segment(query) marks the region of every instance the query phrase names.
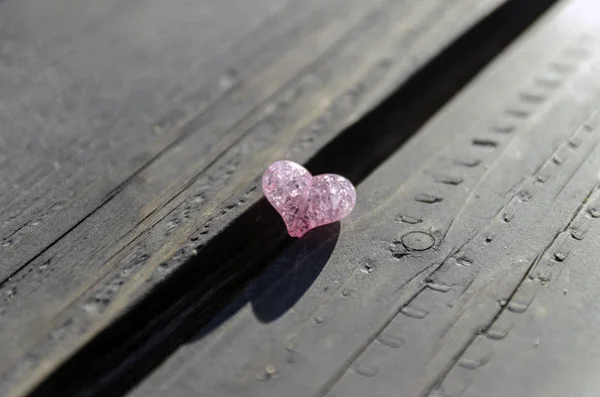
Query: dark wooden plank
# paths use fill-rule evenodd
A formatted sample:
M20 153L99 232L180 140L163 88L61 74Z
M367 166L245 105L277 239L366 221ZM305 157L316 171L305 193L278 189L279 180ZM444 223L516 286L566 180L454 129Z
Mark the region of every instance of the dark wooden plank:
M598 281L593 268L598 259L598 239L593 237L599 213L598 171L600 167L600 85L596 77L600 68L600 26L594 0L565 1L483 74L358 188L359 204L353 215L342 224L310 234L292 245L220 315L134 390L130 396L350 396L454 396L507 395L511 391L534 396L571 394L592 395L597 391L596 336L593 331L598 309L594 302ZM431 244L416 246L409 237L418 232L430 238ZM418 200L419 195L436 196L440 200Z
M181 1L169 5L159 2L82 2L63 0L43 2L31 1L1 3L2 67L0 71L2 150L5 159L0 176L3 212L0 216L3 264L0 270L0 279L4 279L45 248L105 201L112 191L169 144L182 136L180 125L196 115L232 88L239 76L228 69L238 66L270 37L270 30L285 32L279 17L293 24L303 17L287 18L288 13L297 14L297 6L277 12L283 5L283 1L263 0L250 10L234 1L225 1L217 8L205 2L195 4ZM281 54L283 49L280 45L271 56ZM264 62L264 57L255 57L255 61Z
M43 59L23 70L57 85L41 91L38 99L38 87L1 82L25 97L14 100L17 108L31 98L48 101L28 108L47 114L41 120L49 129L47 152L33 144L40 135L38 125L24 126L5 143L11 153L5 181L13 188L3 196L10 208L4 215L3 281L0 287L0 345L0 391L8 396L24 394L200 249L202 245L260 198L254 181L270 161L284 157L304 162L400 84L462 32L503 2L498 0L453 3L430 0L417 3L388 1L266 2L261 6L253 4L255 19L241 25L234 19L205 44L193 42L202 29L176 30L171 40L154 42L173 26L207 12L208 30L231 14L244 19L244 7L237 4L218 6L205 3L104 4L91 7L89 21L78 20L82 8L75 7L59 19L61 27L42 19L74 4L65 0L47 3L48 10L33 2L3 2L2 16L26 23L7 24L23 42L13 59L27 59L27 50ZM67 127L68 114L87 114L77 107L100 98L100 104L89 103L90 116ZM165 16L161 30L146 36L146 24ZM9 114L16 122L28 122L25 110ZM68 167L55 158L67 144ZM73 148L81 130L88 131L80 150ZM169 56L181 58L181 71L168 63ZM55 46L66 41L64 53L56 59ZM68 89L64 104L59 100L61 89ZM78 29L71 43L64 36ZM105 109L107 118L94 127ZM229 39L231 48L219 47Z
M335 10L335 4L323 5L309 1L305 6L292 2L277 13L281 0L256 4L247 16L239 2L226 2L216 8L207 2L165 5L159 2L122 5L116 2L90 8L86 13L71 5L75 2L64 0L55 2L5 2L3 16L10 19L3 37L16 37L3 46L17 52L6 60L12 62L1 80L6 123L3 127L4 151L10 163L4 166L2 181L6 181L2 233L3 265L0 274L2 280L14 273L114 195L119 188L164 150L195 130L185 126L195 119L197 123L209 107L243 84L248 84L247 78L290 55L299 43L311 44L307 37L325 28L325 21ZM312 61L343 32L352 26L351 15L339 15L337 28L332 28L328 39L312 47L312 55L303 57L273 78L273 86L255 94L255 104L238 101L239 111L248 112L288 79ZM203 130L204 141L199 143L198 155L215 146L223 134L222 129ZM201 23L208 33L202 34L194 22ZM35 56L42 59L30 66L27 61ZM242 116L234 117L234 108L230 110L233 124ZM355 19L360 8L351 8ZM153 19L169 14L158 22ZM152 26L147 32L139 27ZM187 21L189 28L180 28Z

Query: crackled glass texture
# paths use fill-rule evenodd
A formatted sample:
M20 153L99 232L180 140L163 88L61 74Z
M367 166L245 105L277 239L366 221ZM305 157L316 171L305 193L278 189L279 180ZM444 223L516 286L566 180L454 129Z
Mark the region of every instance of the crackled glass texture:
M338 221L348 215L354 207L356 202L356 193L352 183L342 176L331 174L318 175L313 177L305 168L298 164L290 161L277 161L270 165L265 172L262 179L263 192L268 200L283 218L290 236L295 237L300 237L313 228Z

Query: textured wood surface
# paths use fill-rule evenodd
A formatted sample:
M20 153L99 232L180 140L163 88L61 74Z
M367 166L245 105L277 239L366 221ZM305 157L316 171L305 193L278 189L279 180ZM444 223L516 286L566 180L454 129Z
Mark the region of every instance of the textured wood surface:
M341 224L313 232L293 244L206 327L201 330L131 392L130 396L357 396L592 396L598 393L597 295L598 221L600 214L600 83L600 15L595 1L575 0L561 3L358 187L359 203L355 213Z
M419 1L261 0L249 4L233 1L203 2L28 0L6 0L0 3L0 204L3 209L0 214L0 395L24 395L78 350L100 334L194 256L209 257L203 247L260 200L255 181L269 162L285 157L304 163L335 139L341 131L370 110L457 37L504 2L499 0L449 2L438 0ZM358 179L398 146L408 134L376 135L373 158L352 168ZM219 258L249 247L230 234L231 247L220 245ZM317 154L316 167L325 163ZM216 269L202 269L204 277ZM345 149L341 143L329 151ZM277 246L267 239L266 248Z

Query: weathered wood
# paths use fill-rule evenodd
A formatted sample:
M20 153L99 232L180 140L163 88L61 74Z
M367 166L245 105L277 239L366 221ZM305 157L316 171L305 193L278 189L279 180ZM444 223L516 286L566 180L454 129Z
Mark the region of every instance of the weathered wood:
M2 264L0 280L5 280L111 197L113 191L170 144L183 136L185 131L180 127L231 90L242 76L229 69L243 64L260 46L273 45L273 54L263 51L248 64L248 72L269 62L268 56L280 56L285 50L284 45L269 42L272 32L283 33L290 29L281 25L280 17L292 24L301 22L306 13L290 19L287 12L297 13L298 9L275 11L283 6L281 1L263 0L250 10L234 1L225 1L217 8L205 2L193 5L183 1L167 4L156 1L120 2L82 2L62 0L44 2L28 0L1 3L2 67L0 71L2 150L6 162L1 170L2 192ZM315 10L309 1L307 13ZM207 30L200 35L200 26Z
M41 3L30 0L0 2L4 63L0 85L2 98L0 114L5 164L2 175L3 237L0 295L0 390L3 395L23 395L194 254L209 240L261 197L254 183L268 162L286 156L302 163L373 106L476 21L501 4L501 0L453 2L430 0L416 3L388 1L262 1L251 6L237 2L171 2L85 3L62 0Z
M573 0L560 5L441 112L405 146L359 186L359 204L354 214L341 225L319 230L294 243L224 311L132 392L132 396L378 396L507 395L511 390L520 395L593 395L597 390L597 338L593 330L599 310L594 302L598 283L594 268L598 258L599 239L589 235L598 229L600 146L600 26L594 0ZM574 321L575 330L560 318ZM412 239L417 232L429 238ZM575 301L567 301L573 287Z
M176 266L180 271L170 275L168 280L117 323L113 324L42 386L35 395L43 395L58 389L61 394L75 394L74 390L81 392L112 394L114 389L99 391L98 387L124 386L159 360L209 316L226 297L254 265L259 265L281 238L281 229L272 227L277 221L272 210L260 204L228 226L226 230L201 249L183 267L179 265L185 256L184 250L163 266ZM316 172L334 169L360 182L366 168L372 167L370 155L374 154L373 158L380 158L381 147L398 145L402 136L395 131L411 131L427 119L438 101L442 101L482 66L480 64L497 52L499 46L520 30L517 25L503 32L506 18L521 14L522 20L514 20L514 24L526 26L528 20L527 7L515 13L508 8L494 16L495 23L484 22L481 27L468 34L423 71L392 98L352 128L344 132L309 162L310 168ZM342 151L351 161L330 155ZM423 86L436 88L423 91ZM275 314L265 313L265 319ZM188 249L196 247L192 241ZM378 134L369 133L377 129Z

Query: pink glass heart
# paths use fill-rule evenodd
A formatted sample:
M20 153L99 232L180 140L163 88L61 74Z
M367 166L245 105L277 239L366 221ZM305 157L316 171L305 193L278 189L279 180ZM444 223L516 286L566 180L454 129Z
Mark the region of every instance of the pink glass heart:
M305 168L298 164L290 161L278 161L271 164L264 173L262 180L263 191L267 199L283 218L290 236L295 237L300 237L313 228L338 221L348 215L355 206L356 194L353 184L342 176L331 174L324 174L313 177Z

